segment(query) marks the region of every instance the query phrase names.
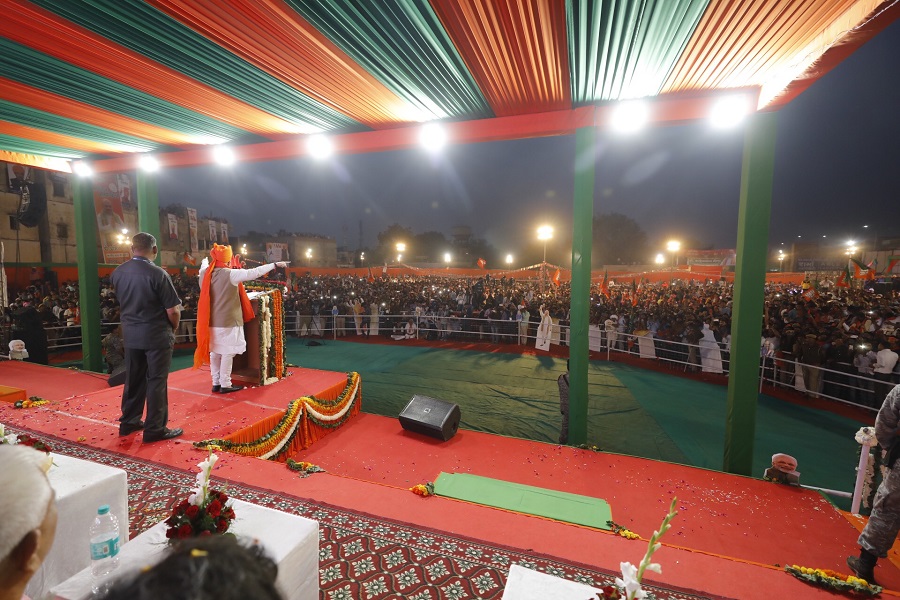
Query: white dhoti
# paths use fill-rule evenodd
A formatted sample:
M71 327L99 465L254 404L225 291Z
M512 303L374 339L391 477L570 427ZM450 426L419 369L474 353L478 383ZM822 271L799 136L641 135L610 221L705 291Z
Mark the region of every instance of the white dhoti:
M243 327L210 327L210 362L212 381L213 386L220 386L224 388L232 387L231 377L233 358L236 354L243 354L246 350L246 341L244 335Z

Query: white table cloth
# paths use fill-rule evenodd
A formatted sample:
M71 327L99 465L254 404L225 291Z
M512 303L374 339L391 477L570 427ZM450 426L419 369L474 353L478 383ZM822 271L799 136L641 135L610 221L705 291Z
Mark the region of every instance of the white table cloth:
M53 454L53 463L47 475L56 495L58 521L54 543L43 565L26 587L26 595L37 600L45 597L53 586L67 579L90 565L89 531L100 505L109 504L111 513L117 517L120 529L120 543L124 544L128 538L128 504L127 475L124 470L59 454Z
M317 521L236 500L233 506L236 516L229 531L244 539L256 540L278 565L277 584L285 600L319 600L318 559L319 526ZM165 532L168 526L161 522L133 539L120 551L120 565L113 577L120 577L160 561L167 547ZM91 597L91 576L89 567L68 580L54 587L52 591L56 600L85 600Z
M584 584L550 575L522 567L518 565L511 565L502 599L503 600L545 600L558 599L585 600L596 599L599 589Z

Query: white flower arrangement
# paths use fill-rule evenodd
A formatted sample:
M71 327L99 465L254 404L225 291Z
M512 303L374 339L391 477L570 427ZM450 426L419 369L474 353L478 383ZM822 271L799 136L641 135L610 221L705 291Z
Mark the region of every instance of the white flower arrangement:
M856 442L864 446L874 446L878 444L874 427L861 427L855 435Z
M0 422L0 444L7 444L14 445L18 443L18 436L12 433L8 434L6 433L5 426Z
M211 451L206 459L197 465L200 469L196 477L197 487L191 489L192 493L188 499L189 504L197 506L201 506L207 498L211 473L214 466L218 459L216 454Z

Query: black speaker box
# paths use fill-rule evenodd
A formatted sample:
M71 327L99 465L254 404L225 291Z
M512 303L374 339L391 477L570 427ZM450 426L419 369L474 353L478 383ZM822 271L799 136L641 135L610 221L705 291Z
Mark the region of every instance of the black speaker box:
M415 394L398 416L403 429L446 441L453 437L457 432L460 421L460 410L458 405L430 397Z
M124 384L126 380L126 373L125 369L121 369L114 372L109 376L108 381L108 386L113 387Z

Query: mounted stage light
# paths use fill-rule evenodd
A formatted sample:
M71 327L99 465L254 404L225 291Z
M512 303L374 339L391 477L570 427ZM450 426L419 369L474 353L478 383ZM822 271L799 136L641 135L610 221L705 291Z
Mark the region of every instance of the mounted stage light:
M321 134L317 134L308 137L306 141L306 148L308 153L314 158L318 160L322 160L331 156L334 152L334 148L333 144L329 138Z
M72 164L72 169L75 174L80 177L91 177L93 174L93 170L90 164L86 162L82 161L74 161Z
M616 131L620 133L633 133L638 131L644 127L649 120L649 108L646 102L638 100L621 102L613 111L611 117L611 127Z
M739 95L724 97L716 101L713 105L710 112L709 119L713 127L720 129L725 129L734 127L742 123L747 116L751 111L751 104L747 97Z
M142 155L139 161L139 165L141 169L147 172L154 172L158 171L160 167L160 163L156 158L151 155Z
M430 152L435 152L439 151L446 145L447 139L447 134L444 128L437 124L433 123L429 123L422 127L419 136L420 143L424 148Z
M215 146L213 149L213 157L217 163L223 166L232 166L236 161L236 156L233 150L227 146Z

